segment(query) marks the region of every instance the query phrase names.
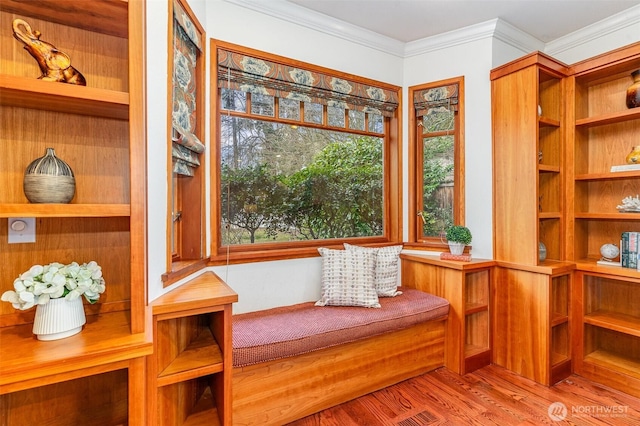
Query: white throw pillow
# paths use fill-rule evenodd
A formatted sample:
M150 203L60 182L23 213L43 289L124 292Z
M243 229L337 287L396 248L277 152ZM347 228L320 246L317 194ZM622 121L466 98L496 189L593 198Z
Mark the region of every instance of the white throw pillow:
M344 246L347 251L362 251L374 253L376 257L375 276L374 284L378 297L393 297L403 293L397 290L398 285L399 255L403 247L402 245L389 246L383 247L364 247L352 245L344 242Z
M374 284L375 254L371 252L358 251L336 250L325 248L319 248L318 250L322 258L321 299L316 302L316 306L355 306L380 308L378 297Z

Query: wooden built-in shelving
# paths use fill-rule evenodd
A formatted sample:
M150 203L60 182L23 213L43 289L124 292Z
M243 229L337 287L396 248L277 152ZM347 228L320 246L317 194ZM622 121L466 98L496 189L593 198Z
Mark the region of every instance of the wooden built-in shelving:
M491 71L493 101L494 227L494 253L497 263L491 294L492 298L491 321L493 341L493 362L543 384L550 385L571 374L570 305L571 278L575 264L566 261L565 236L567 205L565 194L567 169L566 165L565 142L567 131L566 103L568 66L540 52L535 52ZM540 259L539 243L546 247L546 259Z
M158 386L162 386L175 383L210 374L214 374L223 371L224 367L222 357L222 353L212 334L208 328L200 331L194 340L165 368L158 375Z
M6 424L63 424L86 425L146 424L145 375L145 358L153 351L151 314L146 306L146 137L143 66L145 17L143 0L112 0L77 2L3 0L0 4L0 27L7 30L0 33L0 112L3 118L0 146L7 147L0 159L0 254L0 293L12 289L14 279L35 264L82 262L96 261L102 268L107 289L95 305L84 304L87 322L80 333L59 341L37 341L31 332L34 310L17 311L8 303L0 303L0 416ZM24 170L30 162L42 156L49 146L72 167L76 182L75 196L69 204L30 204L22 191ZM24 19L47 42L70 56L72 66L84 75L88 85L82 86L39 80L41 72L36 61L12 35L12 20ZM8 218L36 218L36 243L8 244Z
M467 262L440 260L439 257L425 255L401 254L402 278L418 289L447 299L451 303L447 324L447 338L445 352L445 367L460 374L465 374L490 363L491 357L490 313L490 288L494 263L492 260L477 259Z
M232 331L231 324L232 304L237 301L237 294L212 272L207 272L152 301L154 332L154 354L148 358L148 368L149 422L159 425L231 425L231 407Z
M602 266L597 264L600 246L607 243L618 244L622 232L631 231L640 232L640 216L636 213L619 213L616 208L625 197L640 194L640 171L610 172L611 166L625 164L625 158L637 141L637 136L640 132L640 108L630 109L625 105L627 87L633 83L631 73L640 68L640 42L580 62L572 67L572 76L569 80L570 93L574 95L568 99L571 113L575 118L575 125L571 132L573 139L568 141L568 156L572 159L575 174L569 181L568 196L575 201L567 231L572 237L566 247L576 265L576 276L573 286L573 345L575 372L594 380L640 397L640 271L618 266Z

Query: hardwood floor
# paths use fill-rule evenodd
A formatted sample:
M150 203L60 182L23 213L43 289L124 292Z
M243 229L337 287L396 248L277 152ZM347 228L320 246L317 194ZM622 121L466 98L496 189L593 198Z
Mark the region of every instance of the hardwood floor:
M293 422L289 426L373 426L384 425L407 426L442 425L504 425L640 425L640 399L592 382L575 374L555 386L547 388L498 366L487 366L464 376L460 376L446 369L442 368Z

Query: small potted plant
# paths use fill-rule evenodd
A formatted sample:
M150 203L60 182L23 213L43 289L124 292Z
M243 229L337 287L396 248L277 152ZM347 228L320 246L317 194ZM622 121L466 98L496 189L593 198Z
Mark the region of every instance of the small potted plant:
M453 225L448 228L446 232L446 237L451 253L455 255L460 255L463 253L465 246L471 243L472 239L472 235L470 231L467 227L460 225Z

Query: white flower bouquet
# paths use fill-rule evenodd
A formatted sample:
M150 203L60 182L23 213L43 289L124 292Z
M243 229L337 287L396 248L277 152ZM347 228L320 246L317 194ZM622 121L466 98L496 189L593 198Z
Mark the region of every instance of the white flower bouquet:
M105 290L105 282L102 276L101 267L94 261L80 265L75 262L65 265L55 262L45 266L39 265L34 265L27 271L21 274L13 283L15 291L10 290L3 293L0 300L11 303L15 309L25 310L37 305L44 305L51 299L63 298L71 300L84 296L87 301L92 304L97 302L100 296Z

